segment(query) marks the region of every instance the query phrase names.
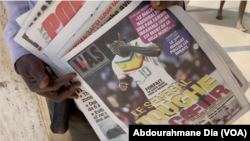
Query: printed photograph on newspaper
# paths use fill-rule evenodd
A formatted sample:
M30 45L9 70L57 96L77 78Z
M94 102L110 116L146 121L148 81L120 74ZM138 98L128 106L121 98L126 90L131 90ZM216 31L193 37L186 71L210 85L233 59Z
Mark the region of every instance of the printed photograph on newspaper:
M147 2L143 2L126 16L114 25L89 45L80 44L78 49L82 48L80 52L71 53L72 56L67 55L62 60L65 64L76 72L82 83L86 83L89 91L91 95L97 95L117 117L127 125L132 124L225 124L229 121L243 108L228 85L202 48L170 10L156 11Z

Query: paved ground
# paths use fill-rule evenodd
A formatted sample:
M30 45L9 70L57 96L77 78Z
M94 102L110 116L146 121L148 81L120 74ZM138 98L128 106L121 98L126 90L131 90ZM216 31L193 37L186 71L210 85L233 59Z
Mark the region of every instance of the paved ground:
M248 81L250 81L250 65L249 61L250 57L250 1L248 3L243 19L243 25L249 29L247 32L242 32L234 27L236 23L238 16L238 11L237 13L238 7L240 2L236 1L226 1L224 5L223 20L216 20L217 11L220 3L219 1L208 2L198 1L191 1L188 6L187 11L195 20L199 22L210 35L226 50L229 55L239 68ZM250 111L234 123L235 124L250 124ZM250 88L246 93L247 98L250 102Z
M72 140L68 132L63 135L52 134L50 130L50 121L47 108L46 103L43 97L38 96L30 91L20 76L16 74L11 60L10 53L4 41L2 36L4 27L7 22L7 13L5 9L2 1L0 1L0 98L0 140L3 141L70 141Z
M49 129L48 117L46 107L43 99L30 92L19 75L15 74L8 50L3 40L2 35L4 27L7 21L6 16L7 14L1 1L0 2L0 65L1 63L0 72L0 96L1 94L0 105L1 112L0 121L0 128L6 130L0 130L0 140L30 141L34 140L43 141L51 140L50 141L58 140L71 141L69 135L58 136L52 135ZM190 15L201 24L210 35L227 51L229 55L240 69L246 78L250 81L250 63L247 62L250 58L250 30L248 31L244 33L234 28L237 19L239 2L226 2L224 7L223 20L219 20L215 19L219 5L219 2L205 2L193 1L190 2L187 10ZM250 2L248 2L245 15L244 16L243 23L249 30L250 28ZM233 124L250 124L250 112L249 112L238 120ZM250 88L246 93L247 98L250 102Z

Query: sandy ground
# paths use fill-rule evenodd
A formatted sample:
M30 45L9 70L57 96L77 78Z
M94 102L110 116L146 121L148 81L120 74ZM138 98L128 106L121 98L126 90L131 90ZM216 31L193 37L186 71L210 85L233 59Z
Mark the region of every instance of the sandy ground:
M49 128L50 122L47 107L45 101L43 97L38 96L30 91L20 76L15 72L11 58L9 50L5 43L3 39L3 31L5 26L7 22L7 13L5 9L4 5L2 1L0 1L0 98L0 110L1 108L0 117L0 140L3 141L66 141L72 141L72 140L68 132L63 135L57 135L52 133Z
M8 48L7 48L2 36L3 30L7 21L7 14L2 1L0 3L0 16L1 20L0 27L0 60L1 67L0 68L1 75L0 76L0 93L1 97L0 101L1 105L0 132L0 140L10 141L11 140L21 140L34 141L32 140L48 141L48 137L46 132L38 103L37 96L30 91L25 84L20 76L16 74L13 67L12 62Z

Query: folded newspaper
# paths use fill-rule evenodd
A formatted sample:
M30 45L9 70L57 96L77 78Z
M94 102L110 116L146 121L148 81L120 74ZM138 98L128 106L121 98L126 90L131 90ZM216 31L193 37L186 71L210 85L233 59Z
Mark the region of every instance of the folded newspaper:
M44 51L45 54L62 69L67 69L63 63L60 60L63 56L77 46L82 42L89 36L99 28L111 19L118 13L122 10L129 5L130 1L104 1L100 6L93 15L91 19L84 23L84 24L76 33L70 35L68 33L69 30L65 29L64 31L67 35L63 34L68 39L64 39L68 41L63 47L59 46L55 45L59 42L60 38L58 38L58 41L54 40L53 40L55 44L50 43ZM74 22L73 22L68 25L70 29L75 26Z
M121 1L105 1L101 2L81 1L76 2L68 1L38 1L35 7L17 20L22 27L15 39L18 43L48 64L58 77L71 72L77 72L77 77L72 81L79 81L83 84L76 92L80 97L75 101L78 107L83 113L101 140L128 140L128 125L135 124L153 124L208 125L231 124L249 110L249 104L244 93L249 87L249 83L232 60L218 43L194 20L180 6L172 6L162 11L155 11L148 2L136 1Z

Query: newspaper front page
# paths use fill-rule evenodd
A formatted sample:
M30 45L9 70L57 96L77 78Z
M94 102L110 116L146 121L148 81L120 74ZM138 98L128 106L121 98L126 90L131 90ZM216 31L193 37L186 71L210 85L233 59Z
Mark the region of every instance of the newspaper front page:
M71 50L83 41L91 34L111 19L116 15L122 10L128 6L131 2L131 0L104 0L101 5L100 5L96 11L88 21L76 32L72 38L70 36L69 39L70 39L66 45L64 45L64 47L53 46L49 45L47 49L44 50L44 53L53 60L55 56L56 55L53 55L58 53L58 51L65 50L63 55L64 55L70 50ZM72 22L72 26L75 26L75 23ZM68 32L70 31L65 31Z
M28 37L25 32L27 31L27 30L39 17L53 2L51 1L38 1L34 8L31 11L29 15L21 27L21 28L15 37L14 40L18 43L23 47L36 56L49 65L58 76L58 77L62 75L60 68L53 63L52 60L51 60L41 52L41 47L35 42Z
M98 103L103 102L113 112L109 116L119 118L125 125L134 124L198 124L203 125L230 124L249 110L249 104L245 96L243 91L238 84L223 58L215 53L216 49L212 47L214 40L209 39L204 32L199 29L181 7L177 6L173 6L169 8L171 10L159 11L154 11L148 2L139 3L132 1L130 6L122 11L96 32L94 33L77 47L62 58L63 63L72 71L78 74L77 79L80 80L85 89L95 98Z
M51 51L49 45L44 51L44 53L53 60L54 63L64 70L68 68L59 60L67 53L77 46L79 44L82 42L99 28L107 22L112 18L117 15L120 11L124 9L129 5L131 1L104 1L93 15L82 27L82 28L77 31L74 36L70 39L66 45L62 47L60 46L54 46L54 53L52 54L53 51ZM73 23L68 23L73 25L75 24Z
M83 5L87 2L81 1L71 1L67 0L69 1L54 1L50 8L45 10L44 12L36 21L27 31L26 33L27 35L31 40L36 42L41 47L41 51L50 43L63 28L75 15L81 11L83 11Z
M110 2L103 2L98 9L94 14L92 18L87 21L77 33L75 33L73 37L67 42L67 44L62 47L61 47L63 43L62 41L60 45L58 45L58 41L55 40L53 44L48 45L52 47L50 47L44 50L44 53L50 58L62 69L66 69L66 68L62 63L60 60L64 55L78 45L83 41L91 34L97 30L108 21L113 17L118 14L120 10L122 10L126 7L127 7L130 2L131 1L114 1ZM232 60L228 55L223 49L217 42L213 41L211 43L215 49L215 53L217 53L217 55L221 55L222 57L226 62L229 68L232 72L239 85L240 85L243 91L245 92L250 85L250 84L245 78L241 72ZM70 27L69 30L65 30L65 33L61 33L62 36L69 38L68 35L66 37L65 34L68 33L70 32ZM196 22L194 22L200 30L205 30ZM209 36L205 31L205 35L206 33L208 37L209 38L213 40L210 35ZM75 23L76 22L72 22L69 24L74 25ZM62 38L58 38L59 41ZM189 15L185 15L188 16L191 18Z

